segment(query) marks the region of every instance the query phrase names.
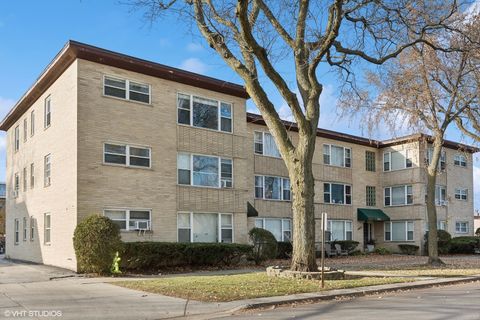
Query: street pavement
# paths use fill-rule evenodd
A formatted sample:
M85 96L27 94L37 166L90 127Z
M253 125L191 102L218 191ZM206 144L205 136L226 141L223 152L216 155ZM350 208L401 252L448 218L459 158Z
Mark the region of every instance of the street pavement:
M373 320L403 320L407 319L412 320L480 320L480 282L476 282L424 289L420 289L402 292L368 296L353 299L328 301L313 304L279 307L274 309L260 310L254 310L224 317L230 319L314 319L323 320L336 319L347 320L351 319L360 320L364 319Z

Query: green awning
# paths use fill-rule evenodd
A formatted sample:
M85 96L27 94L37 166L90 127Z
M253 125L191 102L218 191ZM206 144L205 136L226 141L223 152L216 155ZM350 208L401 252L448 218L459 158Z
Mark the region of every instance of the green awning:
M382 210L378 209L368 209L358 208L357 211L357 217L359 221L389 221L390 219Z

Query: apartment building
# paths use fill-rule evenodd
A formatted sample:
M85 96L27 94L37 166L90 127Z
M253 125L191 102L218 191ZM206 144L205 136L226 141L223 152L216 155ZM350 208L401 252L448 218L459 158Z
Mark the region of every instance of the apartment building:
M247 231L255 226L270 230L279 241L289 241L292 234L290 184L285 166L261 116L246 113L247 94L242 86L72 41L70 40L0 124L0 129L7 132L7 161L6 242L7 256L76 270L72 238L76 224L90 214L103 214L118 224L124 241L247 242ZM314 165L316 184L316 215L328 212L331 239L353 239L362 243L375 238L378 245L396 248L399 243L421 243L426 225L424 160L428 157L428 139L421 135L380 142L327 130L319 129ZM473 233L473 187L472 154L477 149L446 141L443 167L439 168L438 197L439 225L456 235ZM295 124L286 122L294 142L296 138Z

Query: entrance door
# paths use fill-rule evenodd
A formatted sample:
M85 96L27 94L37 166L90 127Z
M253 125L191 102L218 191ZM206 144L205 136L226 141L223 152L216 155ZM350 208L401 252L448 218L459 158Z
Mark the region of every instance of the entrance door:
M364 238L364 245L365 245L370 241L371 241L373 237L372 236L372 223L368 222L365 222L363 226Z

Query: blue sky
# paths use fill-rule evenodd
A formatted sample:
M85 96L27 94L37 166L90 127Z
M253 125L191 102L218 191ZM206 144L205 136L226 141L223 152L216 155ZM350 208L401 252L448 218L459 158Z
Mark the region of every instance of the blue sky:
M174 17L166 17L152 24L142 19L142 14L117 0L57 0L41 1L28 0L24 1L0 1L0 118L4 116L13 105L32 84L45 67L68 40L72 39L127 54L234 82L241 83L240 79L222 62L197 34L195 29L191 30L189 24ZM329 73L320 77L325 86L321 99L322 104L320 126L329 129L355 134L363 134L364 130L359 125L360 121L339 119L335 108L337 85L337 81ZM5 140L3 132L0 136L0 180L5 180ZM289 117L288 108L277 94L272 89L269 94L277 105L281 116ZM477 154L474 171L476 185L480 184L480 158ZM374 137L386 138L392 136L385 128L373 133ZM289 83L293 83L293 69L283 65L281 71L290 77ZM450 130L448 139L461 139L458 132ZM475 195L477 208L480 207L480 185ZM254 110L253 104L249 101L249 109Z

